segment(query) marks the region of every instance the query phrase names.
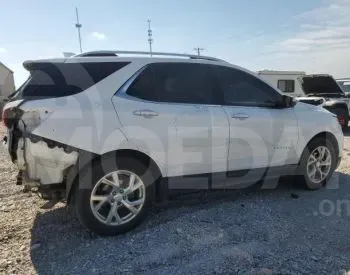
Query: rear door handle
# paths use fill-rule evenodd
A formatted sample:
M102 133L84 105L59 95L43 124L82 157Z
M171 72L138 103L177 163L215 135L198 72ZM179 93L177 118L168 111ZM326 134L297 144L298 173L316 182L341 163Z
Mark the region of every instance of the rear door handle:
M232 115L231 117L235 119L241 120L245 120L245 119L249 118L249 115L241 113L236 113L238 114L232 114Z
M151 110L135 110L134 112L133 110L133 115L137 116L141 116L145 118L150 118L160 115L156 112Z

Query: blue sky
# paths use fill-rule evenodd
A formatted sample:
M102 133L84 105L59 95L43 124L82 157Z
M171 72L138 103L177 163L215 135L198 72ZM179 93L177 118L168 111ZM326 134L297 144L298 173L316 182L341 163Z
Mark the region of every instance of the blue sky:
M80 20L83 26L82 30L83 50L113 49L128 50L147 50L147 19L151 18L154 37L154 51L186 53L194 53L193 48L199 46L205 48L203 54L219 57L252 70L270 69L281 70L304 70L310 73L329 73L339 77L350 76L350 0L297 0L291 1L269 0L191 0L152 0L76 1L60 0L50 1L38 0L28 1L20 0L14 1L0 0L0 7L2 11L0 18L0 60L15 72L15 81L18 86L28 75L22 67L23 60L56 57L60 57L66 51L78 53L79 49L75 25L75 6L79 8Z

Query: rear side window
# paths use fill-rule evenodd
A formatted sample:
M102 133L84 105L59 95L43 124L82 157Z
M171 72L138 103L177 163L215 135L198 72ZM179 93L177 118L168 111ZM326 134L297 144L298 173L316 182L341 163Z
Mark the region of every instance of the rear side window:
M295 90L295 81L293 80L278 80L278 89L285 93L293 93Z
M216 71L220 83L223 99L223 103L226 105L249 106L266 107L271 107L275 106L278 101L279 103L281 95L268 85L256 77L238 69L220 66L217 66Z
M127 62L106 62L102 63L98 62L93 62L91 63L33 63L28 65L27 68L30 72L30 77L26 84L20 89L19 93L15 95L18 98L28 99L35 98L46 98L70 96L82 92L128 64Z
M149 66L143 70L135 80L129 87L126 93L129 95L140 99L152 101L158 101L158 97L154 88L154 77L153 70L151 66Z
M212 66L203 64L185 63L157 63L155 64L151 64L143 71L129 88L126 94L145 100L160 102L186 103L201 104L218 104L214 91L215 87L214 83L214 79L212 71Z

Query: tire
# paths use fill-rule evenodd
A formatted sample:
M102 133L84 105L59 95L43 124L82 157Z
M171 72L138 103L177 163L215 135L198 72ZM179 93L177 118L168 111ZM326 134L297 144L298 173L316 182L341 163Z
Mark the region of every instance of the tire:
M332 112L337 115L338 120L344 130L345 129L348 127L349 119L349 115L347 111L343 108L335 108Z
M336 168L336 153L334 147L330 141L326 138L316 138L309 143L303 152L301 158L299 166L299 178L306 189L313 190L317 190L324 187L327 183ZM327 148L330 157L331 163L329 167L329 170L325 178L319 181L314 180L309 176L308 169L311 173L313 166L311 165L308 166L309 161L313 160L312 154L317 156L318 150L315 150L321 147ZM325 166L320 166L324 173L325 171L326 173ZM319 176L321 174L317 172ZM317 166L317 161L315 165Z
M154 179L152 174L148 168L142 162L132 158L123 157L123 158L108 157L98 161L95 161L79 175L79 185L75 191L74 200L76 213L80 221L86 228L95 233L108 236L125 233L136 227L144 219L153 203L154 193ZM132 203L142 201L142 198L130 202L130 197L124 199L127 193L123 191L129 189L123 185L130 182L131 176L127 177L128 173L134 174L135 182L134 186L138 185L142 186L138 190L128 196L138 194L143 196L143 203L132 207L134 211L138 210L137 214L133 214L121 201L128 202L128 208ZM118 176L120 184L119 191L108 192L103 190L109 190L117 187L108 184L104 184L103 178L107 175L115 176L115 171L118 171ZM131 215L136 215L130 220L121 221L123 218L120 212L127 213L129 210ZM100 197L108 197L110 198L101 205L103 206L98 206L100 201L96 202L92 199ZM114 206L118 214L113 216L108 224L109 213L113 213L112 208ZM96 192L107 192L102 195L96 195ZM115 205L120 203L120 207ZM99 207L100 210L94 211ZM121 176L124 180L120 180Z

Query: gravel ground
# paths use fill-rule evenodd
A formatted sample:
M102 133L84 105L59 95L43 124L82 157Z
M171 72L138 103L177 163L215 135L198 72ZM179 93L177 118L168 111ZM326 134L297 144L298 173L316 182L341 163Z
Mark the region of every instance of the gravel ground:
M211 192L207 194L187 194L170 201L166 207L153 210L147 220L137 229L122 236L103 238L90 233L82 228L73 214L61 204L47 210L47 204L34 194L22 193L22 187L15 185L16 168L10 164L5 148L0 147L0 273L36 274L123 273L178 274L182 273L219 274L344 274L350 269L350 136L346 139L344 158L331 183L327 189L312 192L303 190L288 182L273 190L259 190L255 189L247 191ZM0 134L5 130L0 127Z

